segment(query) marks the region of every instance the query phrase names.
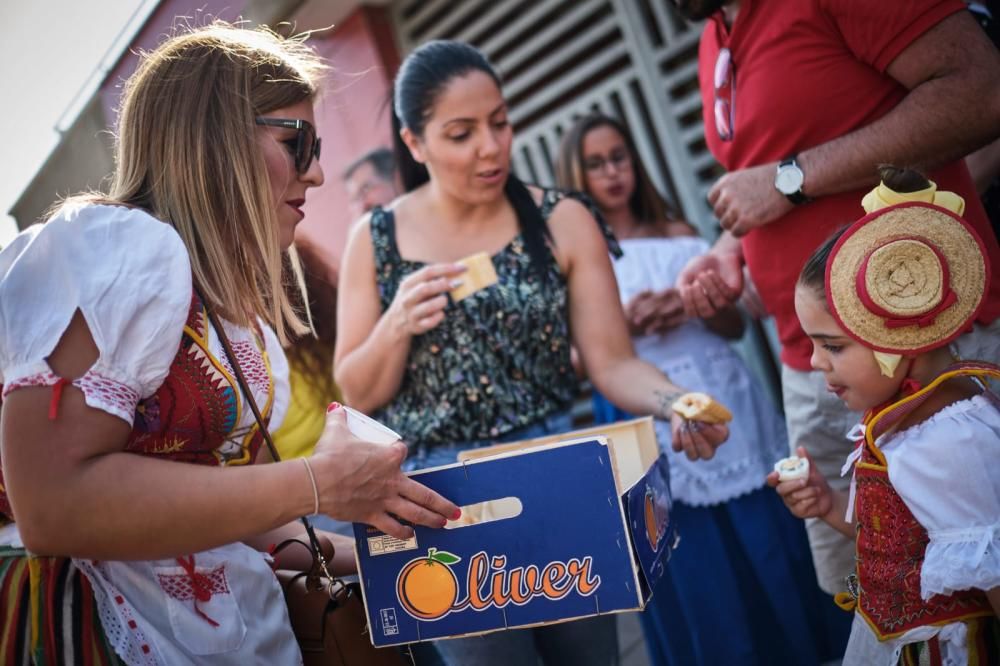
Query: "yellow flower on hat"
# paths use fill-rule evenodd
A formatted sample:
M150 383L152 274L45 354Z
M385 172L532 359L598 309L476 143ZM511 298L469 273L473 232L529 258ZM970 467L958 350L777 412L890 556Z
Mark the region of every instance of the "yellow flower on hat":
M901 193L890 188L882 182L867 194L862 201L862 206L867 214L883 208L901 203L914 202L920 202L932 204L949 210L960 216L964 215L965 205L965 199L950 191L937 191L937 185L932 181L927 181L931 184L925 189L912 192Z

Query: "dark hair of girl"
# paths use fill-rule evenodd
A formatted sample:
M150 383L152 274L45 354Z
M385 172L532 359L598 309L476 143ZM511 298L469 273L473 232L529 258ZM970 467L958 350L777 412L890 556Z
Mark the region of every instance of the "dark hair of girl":
M798 280L799 284L812 290L819 295L825 302L825 284L827 263L834 246L850 225L846 225L836 231L817 248L807 260L800 273Z
M591 131L600 127L609 127L616 131L624 140L635 175L635 188L628 205L639 224L656 223L666 220L679 220L683 217L669 204L657 190L640 159L636 146L630 133L620 121L604 114L595 112L580 119L566 132L561 140L556 165L556 179L559 187L587 193L583 162L583 145L586 135Z
M810 257L805 264L799 276L798 283L806 287L813 289L820 294L825 294L826 267L831 253L837 242L849 227L845 226L838 230L819 247ZM878 171L883 184L887 187L899 193L908 193L920 191L929 187L930 183L924 175L917 171L910 169L896 167L892 165L883 164L878 166Z
M877 166L880 178L884 185L893 190L900 193L910 193L919 191L930 187L930 181L921 173L913 169L901 168L892 165L884 164Z
M501 88L500 78L484 55L474 47L464 42L445 40L433 40L421 46L407 56L396 75L393 92L393 108L394 152L403 187L408 192L429 181L429 174L424 166L416 162L399 135L404 126L417 137L423 137L427 122L441 93L454 79L473 72L484 72ZM510 174L505 185L505 195L515 211L528 256L541 279L545 280L548 274L546 268L552 260L545 242L553 240L538 207L528 188L515 175Z
M306 382L325 396L333 395L335 391L333 376L333 355L336 337L336 313L337 295L336 278L333 269L316 244L301 237L296 240L295 245L304 279L315 336L308 332L293 340L285 352L291 367L302 372Z

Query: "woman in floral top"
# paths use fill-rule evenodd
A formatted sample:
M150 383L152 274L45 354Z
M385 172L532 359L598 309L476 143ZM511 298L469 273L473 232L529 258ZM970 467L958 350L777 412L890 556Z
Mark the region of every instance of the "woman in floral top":
M578 387L570 362L570 344L576 346L593 383L612 401L633 413L671 418L670 404L682 391L654 367L635 357L622 312L608 255L609 239L586 206L557 192L528 188L510 173L511 128L498 77L481 53L464 43L439 41L419 47L405 60L395 81L394 100L398 131L397 154L407 192L386 210L376 210L354 228L343 258L335 377L348 403L383 420L410 442L413 467L452 462L461 448L565 430L570 426L568 409ZM617 659L613 619L598 617L578 622L440 643L437 648L448 663L533 663L540 652L547 664L610 664ZM723 426L692 429L673 417L674 444L693 458L710 458L729 432ZM469 277L455 261L479 252L488 252L499 281L456 302L447 293Z

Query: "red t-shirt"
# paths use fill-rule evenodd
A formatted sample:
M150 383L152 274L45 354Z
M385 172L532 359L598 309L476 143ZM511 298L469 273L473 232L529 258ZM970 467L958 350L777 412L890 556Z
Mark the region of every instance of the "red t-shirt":
M782 3L741 0L740 10L730 31L719 13L708 21L700 43L699 68L707 145L718 161L729 171L776 161L866 126L890 111L908 92L884 70L914 40L949 15L967 8L961 0L794 0ZM860 202L867 189L829 196L795 208L785 216L746 235L742 247L751 275L770 313L775 317L782 346L781 361L794 369L810 370L811 343L802 331L794 311L793 296L798 275L807 258L834 230L864 215ZM965 219L977 229L986 244L992 266L1000 266L1000 251L963 160L927 174L942 190L955 191L966 199ZM735 125L732 141L721 142L714 124L714 71L717 55L722 46L729 47L735 74ZM996 270L979 321L990 322L1000 316L1000 270Z

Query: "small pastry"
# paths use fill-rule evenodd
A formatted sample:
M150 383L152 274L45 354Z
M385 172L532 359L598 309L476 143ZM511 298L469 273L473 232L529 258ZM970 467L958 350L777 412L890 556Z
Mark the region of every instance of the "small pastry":
M792 456L780 460L774 465L774 469L779 475L779 482L784 482L799 479L803 479L807 477L809 473L809 459Z
M465 265L468 269L457 278L461 283L449 292L453 301L457 302L480 290L498 282L498 278L491 256L484 251L458 260L456 263Z
M683 395L672 404L673 411L686 419L711 424L720 424L729 422L733 418L731 412L725 407L706 394L698 392L691 392Z

